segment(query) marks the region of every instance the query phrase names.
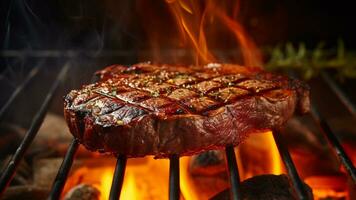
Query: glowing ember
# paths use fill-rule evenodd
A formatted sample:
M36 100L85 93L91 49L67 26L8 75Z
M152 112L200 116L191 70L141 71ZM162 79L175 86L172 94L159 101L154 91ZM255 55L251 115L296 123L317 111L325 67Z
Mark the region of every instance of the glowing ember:
M305 179L305 181L312 189L313 187L313 194L315 199L317 200L321 199L332 198L343 199L347 197L347 190L346 192L347 185L347 181L345 177L343 176L313 176Z

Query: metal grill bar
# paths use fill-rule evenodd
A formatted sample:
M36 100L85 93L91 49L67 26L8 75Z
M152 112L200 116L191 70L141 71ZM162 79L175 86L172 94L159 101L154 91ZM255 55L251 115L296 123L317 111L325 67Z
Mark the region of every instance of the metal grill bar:
M180 196L180 184L179 161L179 155L173 154L175 155L171 155L169 159L170 161L169 181L169 200L179 200Z
M120 196L121 190L122 189L125 172L127 159L126 156L120 155L119 155L117 159L117 161L114 174L111 188L110 193L109 200L118 200Z
M356 183L356 171L355 167L350 159L345 152L340 142L336 136L332 131L330 127L324 118L320 114L315 105L311 105L311 115L316 124L318 125L321 131L327 139L329 143L332 147L341 163L345 168L347 172L351 177L354 183ZM332 90L338 97L340 100L355 117L356 110L355 106L349 99L339 86L332 79L326 72L320 72L323 79L329 86ZM294 77L295 77L295 73L292 73Z
M33 79L38 73L42 67L44 63L44 61L41 61L37 66L33 68L25 79L15 90L11 95L10 97L0 110L0 120L1 122L7 110L13 102L17 97L23 90Z
M332 90L338 97L340 100L346 107L353 116L356 116L356 107L350 100L340 87L337 84L330 76L330 75L325 72L321 72L321 75L323 79L328 85Z
M59 85L63 81L70 66L68 62L61 70L55 81L51 87L41 107L38 112L35 116L28 131L26 133L24 138L19 146L8 164L5 169L2 173L0 180L0 196L2 195L8 185L11 181L16 170L25 153L32 142L38 131L40 127L47 112L48 108Z
M228 167L229 177L231 187L230 191L231 199L236 200L240 200L242 199L239 187L240 185L240 181L237 164L235 155L234 148L233 146L227 146L225 150Z
M63 189L66 181L73 162L74 158L79 146L79 142L75 139L73 139L72 143L71 143L67 152L59 169L56 177L52 186L52 189L49 195L48 200L55 200L59 199Z
M356 171L355 167L350 159L344 150L340 142L336 136L332 131L330 127L326 121L320 114L315 106L313 105L311 109L311 114L316 123L318 124L321 131L327 139L327 140L332 147L342 165L343 165L348 173L351 177L354 183L356 183Z
M298 174L298 173L287 148L282 141L282 137L281 133L277 130L273 130L273 136L281 157L284 163L288 173L289 177L291 180L298 198L302 200L308 200L309 198L303 183Z

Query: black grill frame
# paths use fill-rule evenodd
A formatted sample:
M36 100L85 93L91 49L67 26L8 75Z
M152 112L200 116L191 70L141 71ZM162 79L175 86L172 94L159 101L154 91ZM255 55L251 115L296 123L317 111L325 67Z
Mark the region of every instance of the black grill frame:
M0 181L0 198L11 181L21 160L35 137L45 117L52 100L59 86L65 79L67 74L71 68L71 63L69 60L62 68L53 83L44 100L24 138L4 170L1 174ZM353 183L356 184L356 171L355 167L346 153L337 137L332 131L329 125L317 109L317 106L312 104L311 115L314 120L329 143L331 148L337 156L339 161L346 170ZM281 130L273 130L273 136L281 157L287 170L288 174L298 198L302 200L308 200L309 196L294 164L287 147L283 143L283 135L278 132ZM59 199L66 181L79 146L78 140L74 139L69 146L66 154L56 176L50 193L48 199L54 200ZM242 199L239 186L240 182L234 148L228 145L225 149L229 178L231 186L231 199L237 200ZM79 52L71 51L62 52L58 51L26 51L22 52L14 51L2 51L0 56L7 57L36 57L40 58L45 57L58 57L75 58ZM127 158L123 155L118 155L109 200L119 199L121 190L123 183ZM180 198L179 179L179 155L173 155L169 157L170 162L169 185L169 200L177 200ZM38 72L43 67L43 62L32 69L32 70L19 86L15 90L7 101L0 109L0 121L3 121L4 116L10 106L23 90L36 76ZM322 72L321 76L324 81L332 90L353 116L356 116L356 107L349 99L343 91L330 77L327 73ZM123 56L128 55L132 52L120 52L109 52L108 56ZM89 56L94 52L87 52Z

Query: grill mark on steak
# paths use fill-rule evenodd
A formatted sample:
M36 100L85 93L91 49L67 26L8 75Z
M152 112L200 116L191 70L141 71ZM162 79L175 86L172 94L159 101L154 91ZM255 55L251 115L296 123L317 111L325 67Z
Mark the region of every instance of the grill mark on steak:
M269 91L274 91L280 89L278 88L274 88L266 89L258 93L254 93L253 91L248 91L248 90L244 88L243 90L250 92L248 93L236 96L235 98L232 98L227 101L221 102L215 105L201 111L201 114L204 115L208 115L207 113L220 107L222 107L228 105L229 105L230 102L232 102L244 99L245 98L255 97L259 97L264 96L264 94L271 92ZM240 87L235 87L238 88L243 89Z
M103 115L99 116L98 117L95 122L96 123L103 126L104 127L109 127L113 125L115 126L116 125L121 126L129 123L135 119L148 113L146 111L142 109L135 106L129 105L124 105L124 106L108 114Z
M142 106L141 103L148 100L152 99L149 95L142 97L137 98L136 101L131 101L133 100L132 98L130 102L128 99L118 98L115 93L115 97L111 92L102 93L104 92L98 91L94 91L97 93L105 96L109 98L116 99L116 100L119 99L124 102L126 102L126 103L140 108L144 110L159 111L160 111L160 109L168 111L168 113L173 114L179 114L190 113L194 111L194 110L185 105L178 101L179 102L175 102L180 106L173 109L165 109L166 106L170 106L168 104L157 107L158 109L152 107L146 106ZM174 102L174 100L168 97L159 95L159 97L168 101L170 101ZM134 89L136 88L131 88ZM155 98L157 97L152 97Z
M131 98L126 98L121 96L121 98L118 97L108 93L103 93L98 91L94 91L97 93L101 95L103 95L107 97L115 100L120 101L124 103L139 107L142 109L148 109L141 106L140 107L140 102L144 101L151 98L147 95L148 96L139 96ZM136 100L137 101L132 101L132 100Z
M111 152L115 154L124 154L130 157L153 155L160 157L165 157L173 153L183 155L189 155L206 150L221 148L226 145L237 145L252 132L258 132L279 127L283 125L287 119L291 117L295 109L303 113L308 111L309 101L309 91L307 86L296 80L262 71L258 69L226 64L225 65L215 64L197 67L173 66L164 65L160 66L145 63L133 65L132 67L112 66L97 73L101 79L96 83L84 87L80 90L73 90L65 98L65 117L73 135L90 150L99 150L103 152Z
M234 85L234 87L249 91L253 93L249 95L255 95L258 93L277 88L272 83L268 83L262 82L258 80L250 80L246 77L240 74L227 75L219 77L214 76L204 79L198 79L194 77L189 73L186 76L179 73L172 75L168 76L172 79L168 79L167 81L172 88L178 89L189 88L191 92L192 90L203 95L207 93L226 88L224 85L214 86L210 88L204 89L198 89L200 84L205 82L209 82L212 84L220 82L228 85ZM177 103L182 107L191 112L198 112L205 113L210 110L223 106L229 101L233 101L237 99L242 96L238 96L237 98L225 99L223 103L219 102L213 103L205 108L201 109L194 108L194 105L190 105L180 99ZM142 96L137 99L125 99L128 103L137 102L138 99L142 100L142 101L151 99L148 95L146 96ZM127 84L128 86L134 89L138 89L140 85ZM173 100L168 96L161 96L161 92L158 96L168 99ZM176 88L175 85L171 85L171 83L175 83L179 86L181 86L184 88ZM143 107L152 110L156 110L151 108ZM128 71L132 72L135 70L130 70ZM137 103L132 103L137 106ZM248 95L241 95L244 96L250 96ZM139 73L143 73L140 70ZM178 79L178 82L174 82ZM257 85L259 87L253 87ZM144 90L144 88L140 88ZM266 85L259 85L264 84Z

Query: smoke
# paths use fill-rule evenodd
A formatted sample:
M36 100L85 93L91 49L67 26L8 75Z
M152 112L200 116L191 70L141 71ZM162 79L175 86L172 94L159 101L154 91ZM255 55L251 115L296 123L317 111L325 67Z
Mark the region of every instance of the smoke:
M39 33L45 30L40 18L34 12L29 4L26 0L10 0L5 21L5 35L4 39L3 44L4 49L16 49L31 48L29 49L35 48L42 44L43 39L44 35Z
M107 19L104 3L100 1L83 1L79 0L71 1L67 0L59 1L16 0L3 0L2 10L7 14L2 14L0 27L1 31L0 43L3 50L61 50L65 49L88 50L95 51L98 55L105 47L106 33L111 30L106 29L112 27L106 23Z

